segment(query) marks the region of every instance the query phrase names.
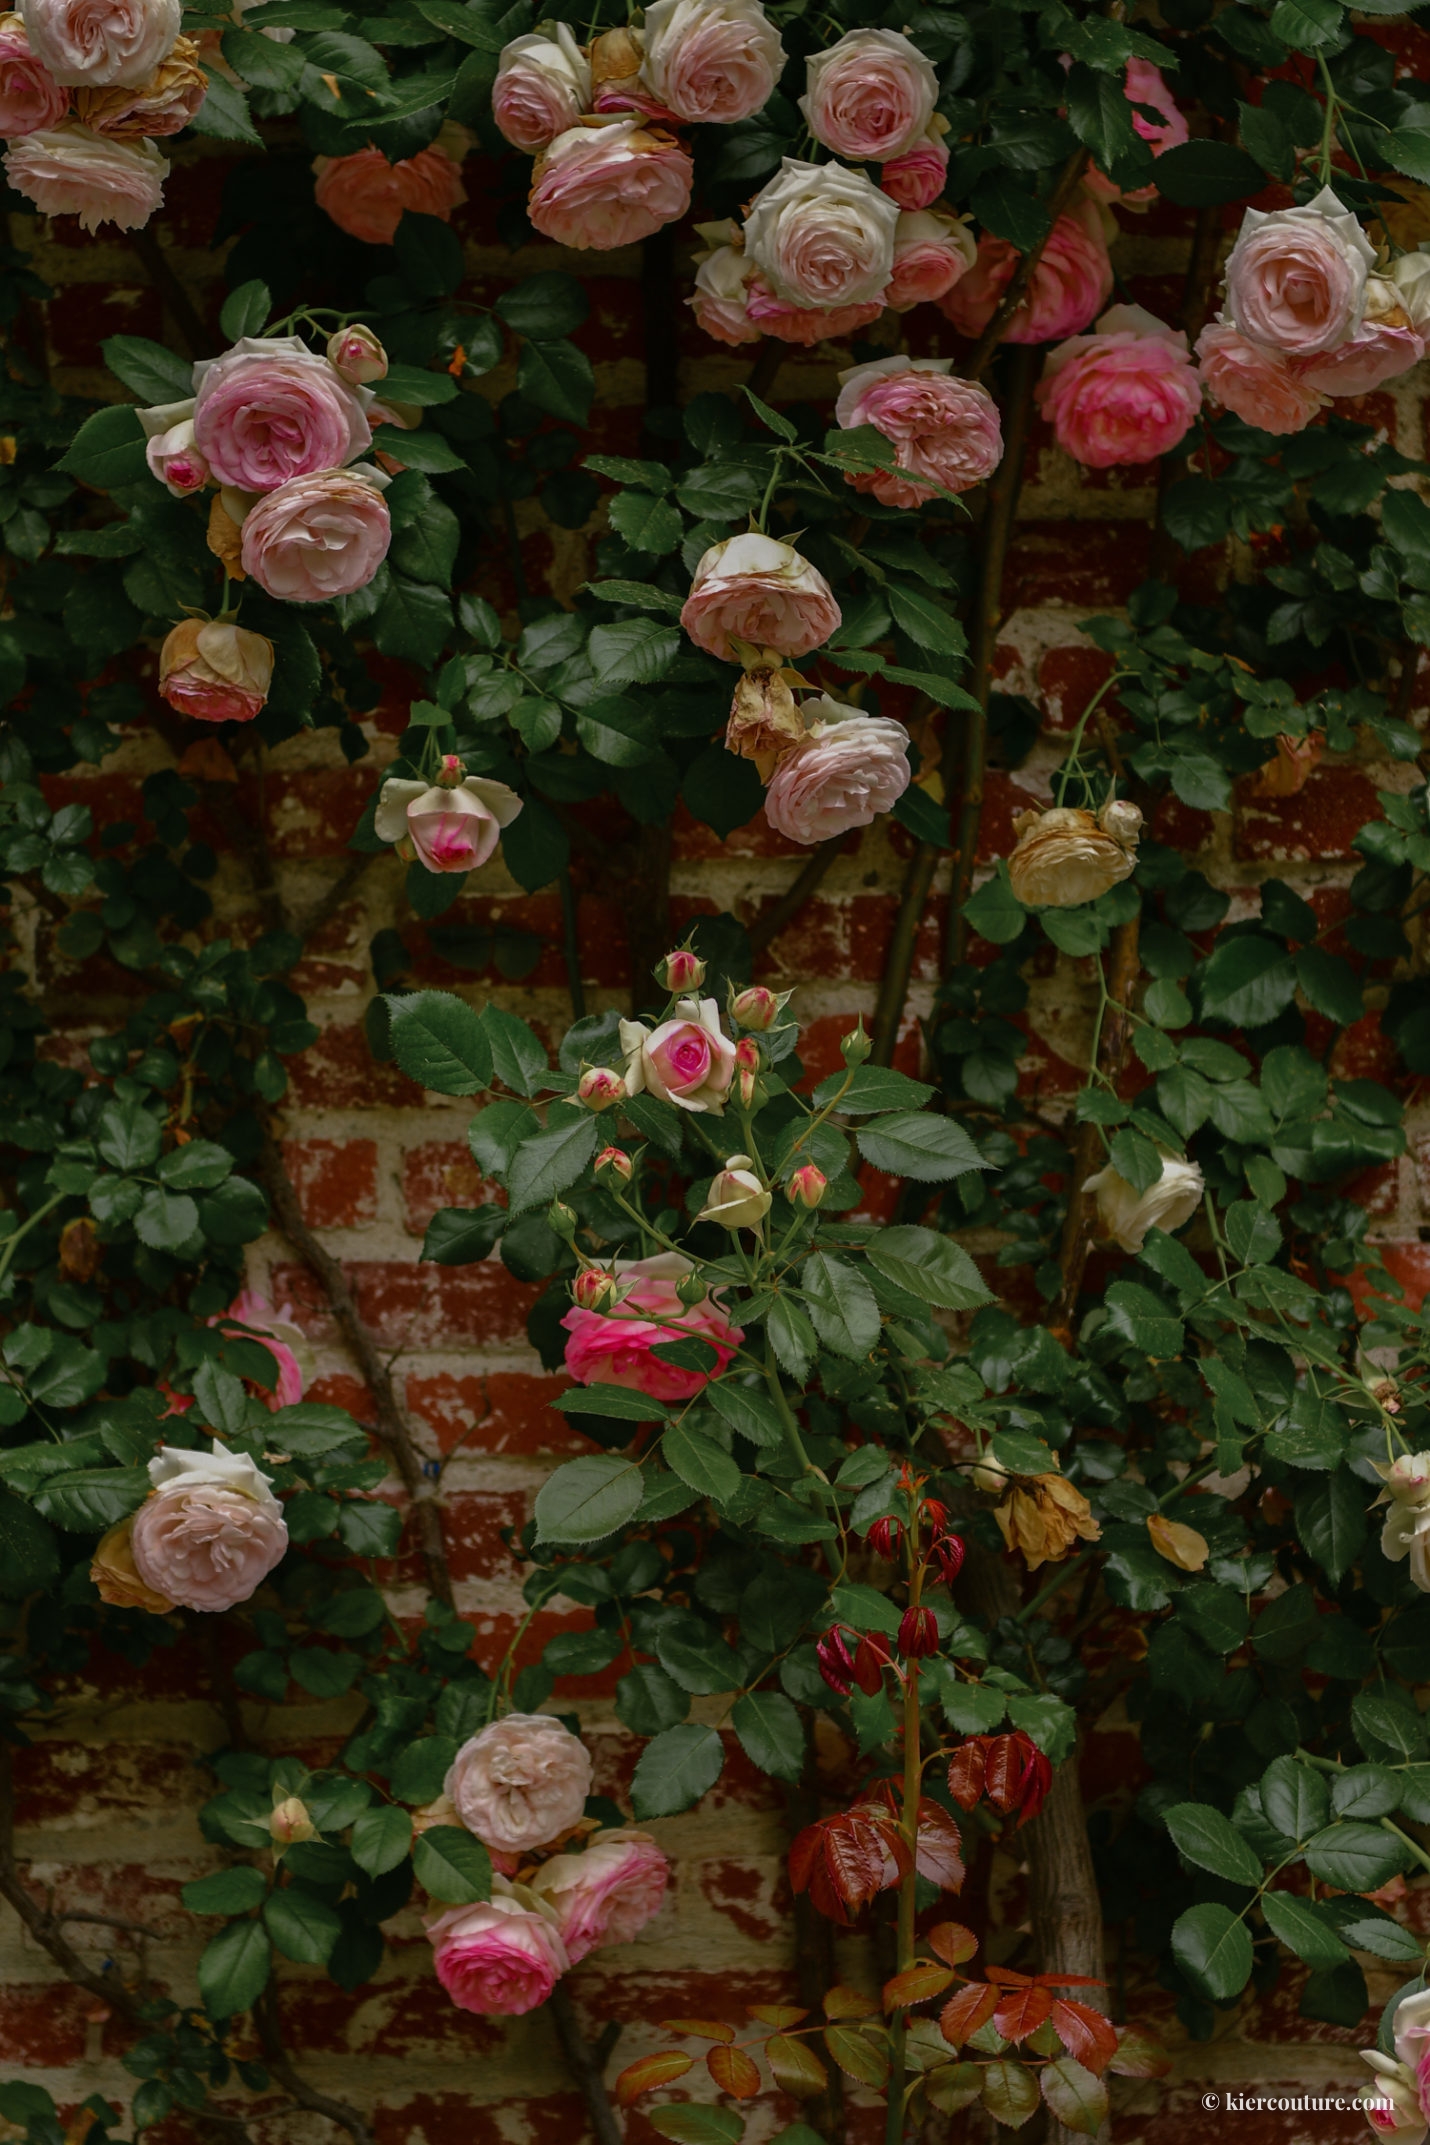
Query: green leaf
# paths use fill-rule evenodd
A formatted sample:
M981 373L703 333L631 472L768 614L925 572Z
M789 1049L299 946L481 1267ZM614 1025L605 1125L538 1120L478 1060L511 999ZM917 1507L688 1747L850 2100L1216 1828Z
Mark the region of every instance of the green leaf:
M1376 1890L1401 1871L1408 1853L1403 1843L1377 1825L1357 1820L1344 1820L1327 1827L1306 1842L1305 1860L1313 1875L1345 1892L1364 1893Z
M806 1740L800 1714L789 1698L780 1693L764 1691L744 1694L737 1702L732 1712L732 1724L746 1756L760 1772L794 1783L800 1779L805 1762Z
M232 341L261 333L269 318L272 302L268 287L260 280L254 279L241 284L226 298L220 312L220 327L225 337Z
M680 629L648 616L593 627L587 648L598 683L605 687L656 682L665 676L681 652L683 644Z
M690 1486L723 1507L739 1492L743 1477L735 1462L714 1439L682 1421L674 1424L667 1430L662 1441L662 1453L668 1465Z
M1174 1924L1170 1945L1178 1965L1199 1991L1216 2002L1227 2002L1237 1996L1248 1981L1253 1963L1252 1939L1245 1925L1226 1905L1207 1901L1185 1911Z
M351 1852L354 1860L369 1876L378 1877L397 1867L408 1856L412 1843L412 1820L408 1811L384 1804L365 1810L354 1822L351 1837Z
M194 1200L185 1194L170 1195L157 1187L146 1191L134 1217L134 1228L142 1243L156 1250L182 1255L189 1247L198 1227L199 1210Z
M332 1906L304 1886L295 1884L273 1891L264 1902L263 1919L275 1945L287 1957L302 1964L325 1965L342 1931L340 1917Z
M505 1228L508 1217L507 1211L494 1203L471 1208L443 1208L434 1213L425 1233L421 1256L423 1260L449 1265L475 1263L487 1258Z
M855 1136L862 1156L878 1169L921 1182L941 1182L990 1166L961 1126L951 1118L922 1113L898 1113L882 1116L878 1123L860 1127Z
M762 1449L778 1449L785 1443L785 1430L773 1402L765 1391L742 1383L737 1376L728 1376L707 1385L702 1396L731 1428Z
M1250 935L1220 943L1199 971L1203 1016L1237 1029L1264 1026L1285 1010L1296 994L1296 969L1289 953L1267 937Z
M236 1915L250 1911L266 1896L268 1886L262 1873L249 1865L239 1865L187 1883L181 1888L181 1898L188 1911L202 1915Z
M264 1925L251 1919L231 1924L208 1944L198 1963L197 1976L200 1993L211 2018L226 2019L248 2008L266 1985L271 1970L272 1948Z
M407 468L430 475L464 471L467 466L460 454L437 432L423 429L409 431L397 426L380 424L373 430L373 452L387 454ZM400 623L395 621L393 631L401 631Z
M766 1322L767 1334L781 1368L799 1384L803 1383L817 1350L817 1337L808 1317L790 1295L782 1294L777 1297L768 1314Z
M694 1805L715 1783L723 1770L724 1752L720 1736L713 1727L685 1724L665 1729L646 1746L631 1781L632 1811L639 1822L676 1814Z
M1272 33L1294 49L1313 53L1336 44L1340 37L1344 11L1336 0L1280 0L1269 19ZM1255 185L1244 191L1256 191Z
M1260 191L1266 182L1260 165L1246 151L1228 143L1203 139L1177 144L1156 157L1151 177L1161 195L1179 205L1190 207L1213 206L1250 197Z
M576 725L578 739L592 756L606 765L623 768L645 765L658 754L660 748L649 714L634 702L621 696L611 695L598 700L577 712ZM628 622L638 624L652 624L646 620Z
M870 1264L887 1279L926 1302L954 1310L970 1310L994 1300L969 1254L949 1239L921 1227L898 1225L877 1229L866 1251Z
M101 340L100 349L107 367L146 404L163 404L187 399L194 393L192 364L160 344L138 337L115 335Z
M554 416L579 425L586 424L595 390L594 369L584 352L566 340L523 343L518 363L518 388L534 405Z
M1266 1920L1277 1938L1313 1969L1338 1965L1349 1956L1348 1949L1332 1929L1307 1902L1286 1891L1268 1890L1262 1895L1261 1904Z
M1045 2064L1040 2075L1042 2095L1054 2117L1066 2128L1095 2137L1102 2129L1108 2113L1108 2090L1104 2081L1070 2056L1064 2056Z
M617 1682L615 1703L618 1719L634 1733L648 1739L686 1719L690 1706L690 1697L663 1668L654 1663L641 1663Z
M383 1000L388 1012L390 1045L401 1070L425 1088L452 1095L470 1095L488 1087L493 1077L493 1051L480 1017L462 1001L444 992L425 991Z
M1373 1759L1406 1760L1418 1757L1424 1750L1426 1737L1423 1717L1405 1693L1391 1687L1361 1691L1352 1702L1352 1722L1356 1736L1367 1756Z
M882 1326L878 1303L867 1281L848 1262L830 1253L815 1251L805 1261L799 1273L815 1332L827 1347L853 1361L861 1361L877 1343Z
M58 1575L60 1564L58 1546L49 1524L26 1502L7 1490L0 1492L0 1598L17 1601L50 1585Z
M116 405L100 410L83 424L56 466L94 489L105 490L144 482L148 477L145 436L134 408Z
M548 1205L554 1197L574 1184L589 1164L603 1135L597 1117L587 1113L556 1124L522 1141L507 1173L509 1208L513 1214Z
M371 634L381 652L397 659L429 666L435 662L452 630L453 618L450 598L440 589L398 573L391 574L387 592L372 616Z
M663 2103L649 2109L645 2117L660 2134L674 2141L674 2145L737 2145L745 2130L745 2120L737 2110L717 2104L689 2101Z
M921 647L934 652L960 658L966 653L967 639L963 627L951 612L918 589L906 583L891 579L884 591L896 625Z
M539 1541L559 1544L582 1543L602 1539L625 1525L639 1506L644 1492L641 1465L612 1452L578 1457L555 1470L539 1491L534 1505Z
M484 1031L490 1044L495 1078L512 1091L526 1097L534 1096L549 1080L550 1069L545 1048L524 1020L489 1002L481 1015Z
M1287 1839L1297 1843L1306 1840L1323 1827L1329 1814L1329 1796L1324 1782L1314 1770L1289 1754L1274 1760L1263 1776L1260 1786L1262 1806L1269 1823Z
M170 1191L210 1189L227 1180L234 1167L234 1157L227 1149L212 1141L197 1139L160 1157L156 1173Z
M462 1905L488 1900L491 1895L492 1866L489 1853L483 1843L463 1828L437 1825L418 1835L413 1852L416 1879L432 1897L447 1904Z
M1210 1805L1182 1802L1165 1811L1166 1826L1181 1855L1191 1862L1232 1883L1256 1887L1262 1882L1262 1864L1240 1833L1225 1816Z
M33 1492L33 1504L39 1513L59 1528L82 1533L102 1533L143 1504L149 1488L146 1472L136 1467L115 1467L68 1472L50 1476Z
M630 547L658 556L668 555L680 543L685 524L679 510L669 502L642 490L624 490L610 501L609 516L611 525Z
M836 1104L839 1114L856 1115L922 1108L935 1091L929 1086L893 1069L872 1065L866 1065L828 1075L816 1088L812 1100L818 1109Z
M1367 1537L1367 1490L1348 1470L1341 1468L1325 1479L1297 1490L1294 1502L1295 1525L1300 1541L1326 1572L1333 1585L1338 1585L1358 1555Z
M1007 876L1006 864L1000 862L998 869L964 902L961 913L977 934L992 943L1000 945L1011 944L1020 937L1027 923L1027 913L1014 894Z
M550 1404L568 1415L594 1414L614 1417L635 1422L646 1422L667 1417L670 1412L666 1404L637 1391L603 1382L598 1382L590 1386L575 1386L557 1396Z
M1348 961L1315 946L1305 946L1295 956L1296 976L1302 990L1313 1008L1342 1026L1350 1026L1360 1019L1364 1010L1361 982Z

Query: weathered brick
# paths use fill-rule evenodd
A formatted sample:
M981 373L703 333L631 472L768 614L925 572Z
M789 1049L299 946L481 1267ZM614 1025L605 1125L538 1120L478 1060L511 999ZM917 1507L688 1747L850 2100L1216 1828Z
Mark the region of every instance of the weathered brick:
M320 1138L286 1140L283 1144L284 1163L297 1191L304 1220L313 1228L353 1228L373 1219L376 1211L378 1150L375 1139L336 1140Z

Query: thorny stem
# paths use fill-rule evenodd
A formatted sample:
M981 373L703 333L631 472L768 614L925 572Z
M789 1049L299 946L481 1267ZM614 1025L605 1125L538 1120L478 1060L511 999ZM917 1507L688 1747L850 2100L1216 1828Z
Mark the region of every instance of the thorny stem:
M603 2075L604 2063L598 2060L601 2044L593 2051L583 2040L564 1981L558 1981L547 2004L568 2066L585 2099L597 2145L623 2145L623 2134L606 2091Z
M309 2084L295 2068L284 2047L278 2017L276 1989L271 1981L253 2005L253 2015L267 2069L304 2111L324 2117L346 2131L357 2145L375 2145L374 2133L362 2115L348 2104L321 2092Z

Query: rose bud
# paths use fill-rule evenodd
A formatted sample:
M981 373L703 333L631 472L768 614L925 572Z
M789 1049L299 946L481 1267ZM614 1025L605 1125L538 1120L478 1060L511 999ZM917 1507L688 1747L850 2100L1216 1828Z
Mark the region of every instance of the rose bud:
M741 991L731 1000L730 1013L735 1024L748 1030L764 1032L772 1027L779 1014L785 994L777 994L762 986L754 986Z
M811 1163L802 1166L792 1174L787 1189L787 1195L792 1203L810 1209L820 1206L829 1182L818 1166Z
M1010 1479L1009 1470L993 1456L988 1455L972 1469L971 1480L974 1487L987 1494L998 1495L1006 1491Z
M704 1302L709 1293L708 1285L702 1275L693 1271L681 1276L676 1283L676 1294L681 1304L689 1308Z
M958 1576L965 1558L965 1545L961 1537L948 1533L931 1545L929 1559L943 1583L951 1585Z
M899 1624L898 1643L900 1652L907 1658L923 1658L937 1653L939 1638L937 1620L932 1610L920 1606L907 1608Z
M633 1175L633 1166L630 1156L624 1151L614 1146L607 1146L597 1155L593 1167L595 1175L599 1178L606 1174L615 1182L628 1185Z
M904 1528L901 1522L891 1517L882 1517L871 1523L865 1534L866 1543L881 1557L887 1560L893 1559L898 1553L904 1537Z
M674 951L665 958L657 972L657 979L672 996L699 988L704 981L706 973L706 964L689 946Z
M354 386L368 384L383 379L388 371L388 359L384 347L370 329L358 323L335 332L330 338L326 352L329 362L344 380Z
M604 1311L614 1304L617 1298L617 1284L613 1275L598 1266L583 1268L571 1281L570 1290L573 1302L583 1309L594 1311Z
M290 1845L311 1840L317 1837L317 1831L305 1805L299 1798L290 1796L278 1802L273 1809L269 1823L270 1834L279 1852Z
M749 1037L743 1037L735 1046L735 1064L739 1101L743 1107L748 1108L753 1100L756 1077L760 1068L759 1047Z
M840 1696L848 1697L853 1686L854 1658L850 1651L841 1628L836 1626L824 1634L816 1643L816 1654L819 1671L826 1684Z
M587 1067L581 1072L577 1089L578 1100L594 1112L601 1112L627 1098L624 1080L620 1074L607 1067Z
M869 1635L863 1635L859 1639L853 1662L853 1677L862 1693L868 1696L876 1695L883 1687L883 1672L890 1658L880 1645Z
M712 1180L705 1205L697 1217L699 1221L714 1221L731 1230L757 1227L772 1205L772 1195L753 1171L750 1156L733 1155L728 1158L728 1165Z
M568 1241L574 1238L578 1224L578 1218L573 1210L558 1200L553 1200L547 1211L547 1223L554 1233Z
M861 1064L867 1059L873 1046L863 1027L862 1016L859 1016L854 1029L842 1039L840 1045L841 1055L846 1066L852 1068Z

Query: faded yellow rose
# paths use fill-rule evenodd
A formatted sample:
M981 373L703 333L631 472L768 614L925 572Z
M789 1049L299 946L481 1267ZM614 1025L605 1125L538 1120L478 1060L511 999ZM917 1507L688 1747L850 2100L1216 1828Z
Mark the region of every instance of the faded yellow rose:
M133 1517L113 1527L99 1542L93 1555L89 1574L105 1603L113 1607L138 1609L155 1614L168 1614L176 1607L172 1601L147 1585L139 1576L134 1560L131 1543Z
M1079 1539L1094 1541L1100 1538L1100 1529L1083 1494L1058 1473L1019 1478L1005 1501L993 1513L1008 1548L1020 1551L1031 1571L1046 1563L1062 1561Z

